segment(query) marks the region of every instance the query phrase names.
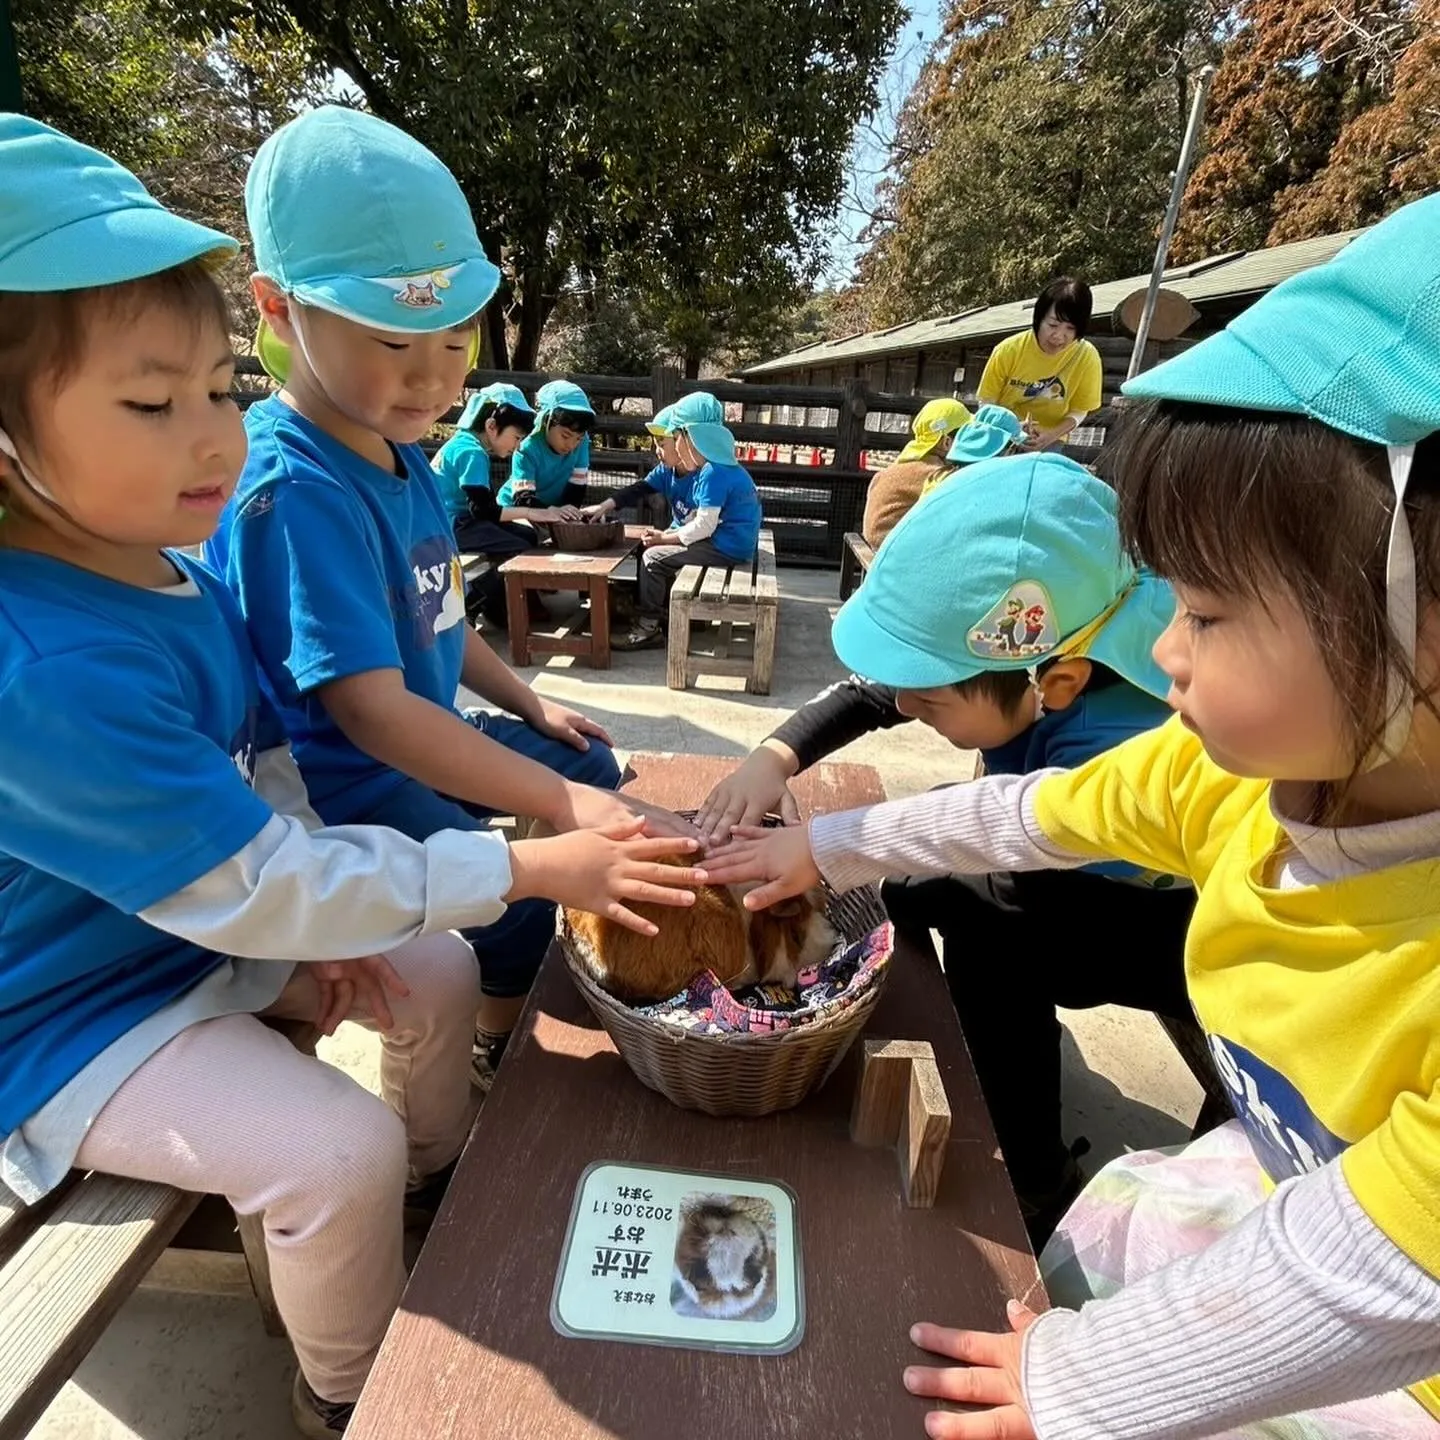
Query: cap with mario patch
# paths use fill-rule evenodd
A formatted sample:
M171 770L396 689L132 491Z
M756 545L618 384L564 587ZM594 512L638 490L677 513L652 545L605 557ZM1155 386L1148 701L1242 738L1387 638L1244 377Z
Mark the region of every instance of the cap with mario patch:
M840 609L831 638L841 663L874 681L904 689L924 689L961 682L985 671L1031 668L1047 659L1085 655L1159 698L1170 686L1150 652L1174 613L1174 600L1168 584L1132 565L1121 548L1114 492L1082 467L1060 456L1043 454L978 462L918 502L881 544L861 589Z
M255 247L257 270L298 301L377 329L399 333L430 333L458 326L478 315L497 289L501 275L483 251L468 203L450 171L432 152L404 132L373 115L337 106L322 106L291 121L267 139L257 153L245 186L246 212ZM262 321L256 349L270 374L282 382L288 372L288 349Z

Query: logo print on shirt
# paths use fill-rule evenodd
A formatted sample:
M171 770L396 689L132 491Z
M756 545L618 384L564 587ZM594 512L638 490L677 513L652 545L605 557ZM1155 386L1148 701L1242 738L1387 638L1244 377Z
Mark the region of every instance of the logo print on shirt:
M252 705L247 708L246 717L231 739L228 748L232 762L247 786L253 789L254 783L256 756L256 736L258 720L258 706Z
M428 650L435 642L435 637L463 622L465 614L463 574L458 556L449 540L437 536L422 542L414 548L409 557L414 585L412 608L416 646Z
M1312 1172L1340 1155L1349 1146L1321 1124L1298 1089L1284 1076L1240 1046L1211 1033L1207 1038L1218 1070L1233 1099L1238 1118L1242 1121L1263 1169L1275 1182Z

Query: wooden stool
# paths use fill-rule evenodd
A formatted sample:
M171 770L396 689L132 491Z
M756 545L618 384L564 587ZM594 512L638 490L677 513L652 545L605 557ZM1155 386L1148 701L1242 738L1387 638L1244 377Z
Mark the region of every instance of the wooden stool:
M679 572L670 596L667 677L668 688L683 690L701 673L736 674L746 677L748 693L769 695L772 681L778 614L778 595L773 534L761 529L754 561L748 566L686 566ZM712 651L696 653L691 650L691 627L693 622L713 622L718 626ZM731 654L736 624L752 629L749 655L736 658Z

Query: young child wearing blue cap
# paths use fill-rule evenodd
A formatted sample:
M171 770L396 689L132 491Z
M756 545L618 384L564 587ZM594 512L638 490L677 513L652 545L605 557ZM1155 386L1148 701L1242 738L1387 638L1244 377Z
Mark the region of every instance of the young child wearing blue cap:
M252 285L261 317L258 351L282 390L246 413L249 454L237 491L206 554L236 594L316 809L326 822L387 824L418 840L445 828L483 828L495 811L540 818L559 831L618 823L635 807L612 794L620 775L604 730L586 716L541 696L517 677L466 622L462 571L436 478L418 442L450 406L474 360L478 316L499 282L458 184L437 157L396 127L357 111L327 105L284 125L260 147L247 179L246 204L259 269ZM474 937L484 996L477 1024L476 1082L485 1085L553 934L554 906L539 901L515 906ZM501 711L455 709L461 684Z
M459 551L483 555L491 564L472 585L467 597L467 614L478 613L501 629L508 621L504 579L498 569L505 561L536 547L539 541L532 522L575 520L581 512L575 507L501 507L491 483L492 460L507 460L530 432L536 414L521 390L512 384L498 382L484 387L467 400L454 434L440 449L431 465L437 473Z
M639 567L638 614L625 636L615 639L616 649L639 649L664 643L662 624L669 592L676 576L687 565L731 566L753 561L761 525L761 505L752 479L737 462L733 435L724 425L724 408L714 396L697 390L658 412L648 424L660 462L642 479L586 511L601 516L655 492L669 503L672 519L667 530L649 529L644 533Z
M783 723L702 805L696 822L707 844L723 844L733 826L751 825L776 808L791 825L799 822L789 778L865 733L920 718L960 748L979 750L988 774L1023 774L1079 764L1165 721L1168 681L1149 655L1175 608L1170 587L1133 567L1122 554L1114 491L1068 459L1048 455L977 462L918 503L882 544L866 580L833 629L835 652L856 674L825 691ZM1033 1244L1042 1245L1080 1188L1080 1172L1061 1132L1061 1028L1055 1009L1122 1004L1188 1020L1182 952L1194 890L1130 865L1098 864L1072 872L996 872L889 883L883 897L896 927L924 951L934 929L943 937L946 976ZM1055 916L1105 915L1107 928L1132 943L1098 948L1084 959L1052 940ZM1023 963L992 965L978 957L1023 956ZM1030 1057L1017 1074L1014 1055Z
M513 453L510 477L498 493L501 506L533 507L580 506L586 497L583 477L588 476L590 461L590 435L595 423L594 408L582 388L567 380L554 380L542 386L536 394L537 414L531 431Z
M236 482L246 447L230 388L233 367L225 300L210 272L239 248L227 237L168 212L110 159L24 116L0 115L0 755L0 1177L23 1201L34 1203L76 1166L225 1196L240 1214L263 1214L275 1296L299 1360L293 1416L303 1436L340 1436L404 1286L401 1221L409 1203L432 1211L475 1114L469 1067L479 986L472 951L448 931L495 920L509 903L544 894L592 908L631 898L686 899L656 886L695 883L699 874L649 862L686 845L588 833L514 844L466 829L415 840L379 827L321 828L258 679L244 624L225 585L177 550L206 540ZM309 1020L329 1032L347 1016L382 1033L381 1101L336 1069L295 1049L259 1017Z
M1037 1319L1013 1303L1009 1336L916 1327L914 1342L961 1365L906 1370L914 1393L978 1403L989 1413L930 1415L930 1436L1301 1436L1338 1440L1433 1436L1440 1413L1440 580L1440 195L1405 206L1322 265L1282 283L1217 334L1126 386L1140 405L1120 437L1114 469L1128 544L1176 588L1178 614L1155 648L1177 717L1076 770L1001 777L739 843L731 858L706 861L711 880L768 879L746 902L763 906L824 876L839 889L892 874L1077 867L1107 857L1190 875L1199 892L1185 960L1190 997L1239 1117L1182 1150L1121 1157L1092 1181L1041 1257L1051 1298L1063 1307Z

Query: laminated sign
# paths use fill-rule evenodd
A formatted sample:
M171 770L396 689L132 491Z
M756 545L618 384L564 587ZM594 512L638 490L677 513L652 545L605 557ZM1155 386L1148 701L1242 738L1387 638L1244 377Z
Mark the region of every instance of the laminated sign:
M789 1187L770 1181L599 1161L587 1168L579 1181L551 1305L552 1324L570 1338L607 1339L720 1351L781 1354L798 1346L804 1329L803 1287L795 1199Z

